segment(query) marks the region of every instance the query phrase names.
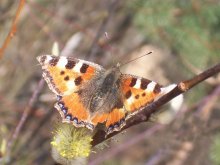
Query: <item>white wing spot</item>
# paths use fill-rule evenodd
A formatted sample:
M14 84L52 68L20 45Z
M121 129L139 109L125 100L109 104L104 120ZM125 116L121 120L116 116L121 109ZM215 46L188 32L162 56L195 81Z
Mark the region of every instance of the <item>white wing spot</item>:
M65 95L68 95L75 91L76 87L74 80L70 80L66 82L66 84L68 89L65 93Z
M149 83L145 91L149 91L153 92L156 85L157 84L153 81L150 83Z
M83 64L80 60L73 69L74 71L80 73L80 70Z
M132 87L134 88L139 89L141 85L141 79L137 79L137 80L134 86Z
M129 99L127 99L128 104L132 105L130 104L134 103L134 97L132 96L130 96Z
M50 55L45 55L46 59L45 57L44 64L48 64L49 62L52 58ZM43 56L40 57L43 58Z
M67 63L68 62L66 57L60 57L60 58L56 66L60 68L65 69L65 66Z

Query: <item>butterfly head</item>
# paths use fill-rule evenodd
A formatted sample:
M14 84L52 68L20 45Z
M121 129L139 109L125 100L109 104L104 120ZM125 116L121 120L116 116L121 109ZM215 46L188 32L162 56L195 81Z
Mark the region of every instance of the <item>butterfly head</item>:
M107 75L105 75L105 79L107 82L111 82L111 84L113 84L119 79L122 74L120 71L120 69L118 65L118 64L115 66L114 66L108 70L107 70L105 74Z

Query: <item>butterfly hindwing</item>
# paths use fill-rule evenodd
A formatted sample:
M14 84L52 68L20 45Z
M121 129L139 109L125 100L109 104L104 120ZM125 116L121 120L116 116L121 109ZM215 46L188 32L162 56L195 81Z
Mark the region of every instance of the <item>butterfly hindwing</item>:
M92 118L92 122L95 127L98 123L105 123L106 129L106 133L109 134L114 131L119 131L125 124L126 111L125 110L123 104L121 100L119 100L117 105L114 106L109 112L103 113L102 114L98 113Z
M95 128L98 123L105 123L106 127L106 133L108 134L114 131L119 131L125 124L125 122L126 112L121 101L120 100L118 101L122 104L118 104L110 111L109 112L97 113L91 117L89 112L88 112L86 108L81 101L79 96L78 93L72 93L71 95L59 96L57 98L58 101L55 106L58 110L62 118L63 123L64 122L71 123L75 126L78 127L82 127L86 126L88 128L92 130Z
M74 126L79 127L87 126L89 129L93 129L94 127L93 125L89 125L89 113L82 103L78 94L79 93L73 93L69 95L59 96L57 97L57 101L58 101L55 105L55 107L59 112L62 118L62 122L72 123Z
M64 95L68 95L76 91L86 82L92 79L93 76L103 69L104 70L101 66L91 62L86 61L68 57L61 56L61 57L54 56L48 55L43 55L36 58L38 59L38 60L42 66L44 79L46 80L50 89L56 94L61 96Z
M161 93L161 86L155 82L147 79L131 75L123 74L121 80L121 89L124 100L124 105L129 114L128 116L134 115L139 110L155 100Z
M106 122L106 133L109 134L115 131L119 131L125 124L126 111L125 111L124 107L119 108L115 107L109 114Z

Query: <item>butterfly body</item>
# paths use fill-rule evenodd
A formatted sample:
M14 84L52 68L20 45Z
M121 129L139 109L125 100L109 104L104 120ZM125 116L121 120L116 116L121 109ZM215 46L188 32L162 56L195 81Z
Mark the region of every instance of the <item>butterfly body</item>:
M107 70L101 66L91 62L67 57L59 57L48 55L42 55L37 58L42 66L43 72L43 76L47 82L49 87L57 96L57 102L55 106L58 110L64 122L72 123L75 127L86 127L93 130L99 123L105 124L107 134L108 134L114 131L119 131L125 124L126 119L138 112L142 108L153 101L156 98L161 95L162 87L156 83L147 79L131 75L123 74L120 71L118 65Z
M120 74L118 67L117 69L113 68L115 69L104 70L103 68L103 72L101 72L94 76L94 78L92 79L81 88L78 93L85 107L87 107L87 108L90 113L91 117L97 113L99 113L110 112L112 108L116 105L119 100L122 100L119 93L120 83L119 81L121 73Z

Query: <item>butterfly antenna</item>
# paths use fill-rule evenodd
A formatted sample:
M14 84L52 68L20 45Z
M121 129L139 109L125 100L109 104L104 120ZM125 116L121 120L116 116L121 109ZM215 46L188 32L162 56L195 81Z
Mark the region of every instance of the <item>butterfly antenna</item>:
M124 63L120 65L120 67L134 61L148 55L152 53L152 51L148 52L148 53L133 59Z

